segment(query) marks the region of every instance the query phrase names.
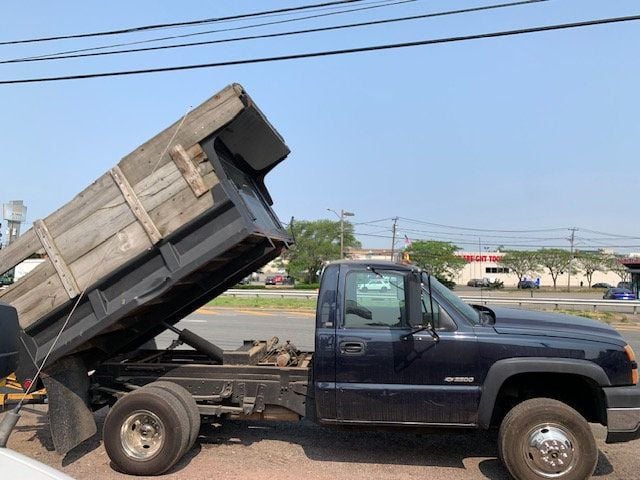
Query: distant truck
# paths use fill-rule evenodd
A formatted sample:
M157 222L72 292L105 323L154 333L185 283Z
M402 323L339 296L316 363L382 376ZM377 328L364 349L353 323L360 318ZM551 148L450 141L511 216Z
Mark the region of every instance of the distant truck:
M194 445L202 422L234 419L297 420L304 418L331 427L443 430L498 429L499 456L513 478L583 480L593 473L599 452L587 421L606 425L608 442L626 441L640 437L640 394L636 355L614 328L581 317L467 305L434 278L414 266L378 261L342 261L330 264L322 271L315 322L315 352L305 352L275 338L247 342L227 352L189 331L177 329L173 324L279 254L291 241L270 206L270 199L262 181L265 173L288 153L284 144L238 86L222 94L241 99L223 123L189 124L188 152L194 140L201 148L200 163L213 170L221 187L206 195L214 200L168 233L159 227L161 238L155 243L144 225L135 225L138 234L115 240L119 246L143 238L145 247L120 264L102 251L92 258L106 259L94 281L63 252L62 239L50 250L71 267L47 264L35 281L38 269L11 287L20 317L20 377L28 382L34 366L50 351L52 363L45 367L52 435L56 449L64 453L97 432L92 411L109 406L103 429L104 446L113 464L122 472L137 475L156 475L166 472ZM193 349L142 349L144 343L166 329ZM124 198L94 202L101 189L77 199L77 207L64 213L80 212L89 203L97 204L100 216L109 208L130 204ZM129 166L130 184L138 185L155 172L153 154L138 165L151 165L144 175ZM38 250L55 234L41 233L22 245L25 251ZM68 270L79 280L80 294L66 288L62 278ZM175 127L158 141L138 151L163 151ZM143 206L147 189L163 183L163 177L136 188ZM170 211L181 218L187 215L176 199ZM51 290L67 296L44 302ZM219 100L213 100L201 115L219 107ZM150 215L155 224L166 221L165 215ZM385 289L367 287L383 279ZM8 306L0 314L16 319ZM195 195L186 182L183 195ZM10 261L0 256L0 264L11 268ZM165 173L179 179L181 170Z

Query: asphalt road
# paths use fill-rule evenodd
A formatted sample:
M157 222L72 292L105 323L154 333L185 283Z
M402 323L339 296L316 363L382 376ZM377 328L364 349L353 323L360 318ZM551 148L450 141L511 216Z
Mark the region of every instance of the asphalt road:
M162 479L214 479L275 478L279 480L294 479L392 479L471 480L482 479L500 480L509 478L497 458L495 433L473 432L468 434L418 435L407 433L335 431L307 423L227 421L221 425L204 425L197 445ZM199 311L180 322L179 327L188 328L225 348L235 348L245 339L261 339L276 335L283 341L290 338L300 349L311 350L313 345L314 318L311 312L296 312L208 309ZM23 417L9 442L10 447L55 467L79 479L121 479L130 478L113 470L98 436L62 457L54 452L47 425L46 406L33 406L25 409ZM595 478L625 480L640 479L640 441L615 445L604 444L605 428L593 425L600 453ZM624 326L621 332L636 351L640 353L640 327ZM168 345L176 336L172 334L163 334L158 339L159 346ZM103 410L97 413L99 429L107 412Z

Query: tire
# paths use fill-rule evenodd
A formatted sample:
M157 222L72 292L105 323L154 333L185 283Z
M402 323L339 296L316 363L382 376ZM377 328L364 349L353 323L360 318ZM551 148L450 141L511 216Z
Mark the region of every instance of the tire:
M582 480L590 478L595 469L598 457L598 451L594 437L587 422L577 411L560 401L544 398L537 398L522 402L509 411L500 425L498 443L499 457L513 478L520 480L538 480L552 478L560 480Z
M146 385L144 388L157 388L168 392L178 399L184 408L189 419L189 426L190 428L189 439L186 445L183 454L190 450L193 446L199 434L201 425L201 419L196 401L190 393L183 387L173 382L167 381L156 381Z
M107 415L103 430L103 439L106 452L116 468L125 473L133 475L159 475L171 468L180 458L189 440L189 420L186 410L173 394L159 388L143 388L127 394L116 402Z

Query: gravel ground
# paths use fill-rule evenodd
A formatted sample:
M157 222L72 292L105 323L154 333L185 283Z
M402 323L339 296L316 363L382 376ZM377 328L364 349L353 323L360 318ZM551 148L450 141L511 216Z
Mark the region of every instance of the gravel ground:
M432 480L487 479L497 480L509 478L496 458L495 433L481 433L434 435L418 435L411 433L365 432L329 430L306 422L292 423L229 421L221 425L204 425L197 445L162 479L250 479L275 478L279 480L292 479L428 479ZM23 416L9 442L11 448L61 470L78 479L114 479L133 478L114 471L98 437L87 442L63 457L54 452L47 425L46 406L31 406L23 409ZM639 459L640 441L616 445L604 445L604 427L593 426L601 453L595 478L629 480L640 479ZM96 414L100 427L106 413L104 409Z

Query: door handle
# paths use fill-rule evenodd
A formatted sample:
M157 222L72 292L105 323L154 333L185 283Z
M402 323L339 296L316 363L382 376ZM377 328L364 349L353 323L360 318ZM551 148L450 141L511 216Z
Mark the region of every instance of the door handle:
M349 341L351 342L344 342L340 343L340 349L341 353L349 355L355 355L364 353L365 346L363 342L355 342Z

